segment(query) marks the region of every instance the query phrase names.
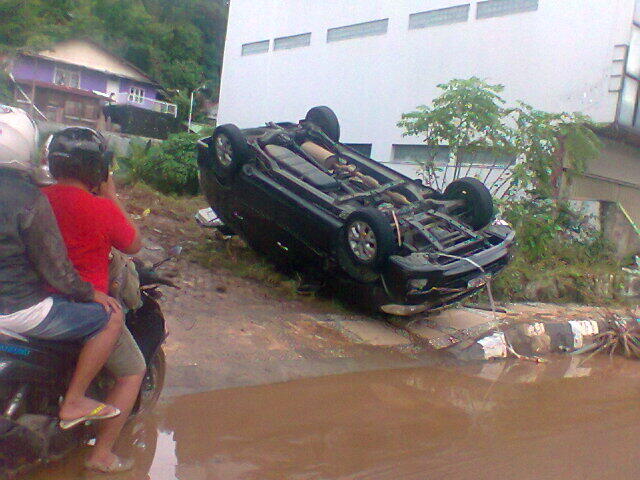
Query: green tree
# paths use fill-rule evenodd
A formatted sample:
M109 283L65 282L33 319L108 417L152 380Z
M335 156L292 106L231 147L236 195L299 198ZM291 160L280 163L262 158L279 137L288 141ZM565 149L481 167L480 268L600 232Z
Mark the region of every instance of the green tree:
M211 87L203 92L210 98L217 99L223 45L226 25L227 7L223 0L184 0L178 1L161 0L1 0L0 8L0 53L16 53L22 51L35 51L46 48L58 41L79 37L92 39L128 60L152 76L171 92L190 92L205 82Z
M597 158L602 145L593 130L594 124L587 116L579 113L551 113L538 110L522 102L517 102L515 107L508 107L500 95L505 87L501 85L492 85L476 77L468 79L456 79L438 86L443 92L428 106L419 106L416 111L403 114L398 124L406 135L421 135L428 146L447 146L455 169L454 176L460 175L462 161L465 156L480 151L489 152L496 157L510 156L515 159L505 196L501 202L502 214L517 228L521 249L530 261L538 261L564 231L577 222L560 195L560 180L565 166L579 172L584 170L587 161ZM427 179L433 179L437 174L432 157L420 163Z
M142 181L165 194L194 195L198 193L197 158L196 141L198 137L194 134L187 132L170 135L167 140L158 145L132 143L130 155L126 158L120 159L119 162L132 180Z

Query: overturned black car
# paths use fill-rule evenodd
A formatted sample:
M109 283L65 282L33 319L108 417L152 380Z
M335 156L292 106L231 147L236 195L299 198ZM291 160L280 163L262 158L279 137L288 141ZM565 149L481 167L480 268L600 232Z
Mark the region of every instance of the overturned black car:
M257 251L303 269L314 267L341 277L346 277L383 295L372 296L382 311L399 315L408 315L449 305L482 288L488 276L493 276L507 265L514 232L505 225L493 224L493 200L486 186L474 178L461 178L450 183L444 192L439 192L382 165L339 142L340 128L334 112L327 107L313 107L299 123L269 123L262 127L241 130L233 124L218 126L213 135L198 142L198 158L201 188L212 207L228 228L239 234Z

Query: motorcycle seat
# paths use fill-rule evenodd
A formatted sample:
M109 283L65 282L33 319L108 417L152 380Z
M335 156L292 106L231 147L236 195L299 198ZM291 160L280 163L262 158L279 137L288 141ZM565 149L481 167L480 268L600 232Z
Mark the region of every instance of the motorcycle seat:
M0 343L10 343L14 345L22 345L29 348L33 348L41 351L46 350L53 351L57 353L73 354L79 352L82 346L79 342L67 342L52 340L37 339L30 337L26 337L19 334L15 334L2 330L0 333Z

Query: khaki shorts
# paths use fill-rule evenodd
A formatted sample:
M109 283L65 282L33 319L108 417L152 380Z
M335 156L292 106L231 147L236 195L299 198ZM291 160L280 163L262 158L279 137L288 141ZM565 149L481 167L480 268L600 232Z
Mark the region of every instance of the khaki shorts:
M116 343L113 351L104 366L117 378L128 376L143 374L146 370L146 363L143 355L134 339L126 326L124 326L120 336Z

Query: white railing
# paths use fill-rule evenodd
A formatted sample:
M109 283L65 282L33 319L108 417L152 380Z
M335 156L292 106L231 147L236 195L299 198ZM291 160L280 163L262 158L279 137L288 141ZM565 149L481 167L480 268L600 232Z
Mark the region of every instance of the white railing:
M177 105L175 104L136 95L124 92L114 95L115 103L119 105L130 105L160 113L170 114L175 117L177 116Z

